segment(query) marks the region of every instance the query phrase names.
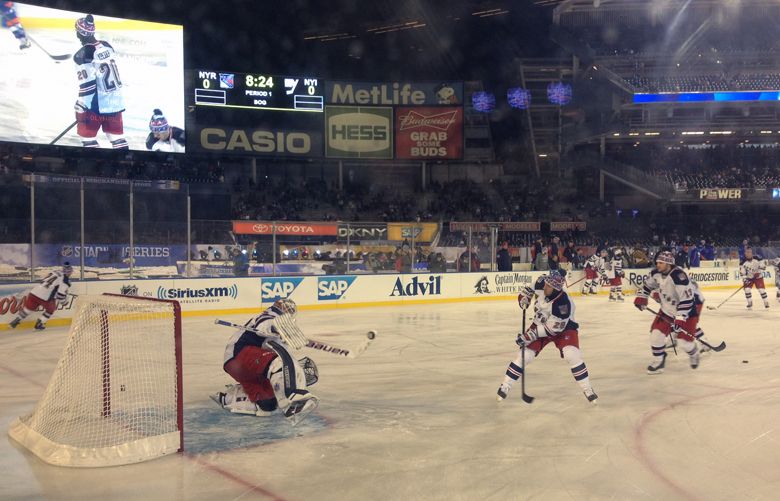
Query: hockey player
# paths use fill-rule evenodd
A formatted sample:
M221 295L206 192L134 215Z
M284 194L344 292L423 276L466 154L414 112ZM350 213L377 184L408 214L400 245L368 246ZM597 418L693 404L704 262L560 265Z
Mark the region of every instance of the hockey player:
M756 287L763 301L765 308L769 308L768 296L765 289L763 273L766 269L766 264L760 256L754 256L752 248L746 247L744 251L744 258L740 265L740 276L743 281L743 287L747 303L746 307L752 310L752 287Z
M780 303L780 257L779 257L772 260L772 266L774 267L775 271L776 298Z
M601 271L602 279L609 283L610 288L609 301L624 301L622 289L622 277L624 276L622 258L622 249L615 249L613 257L610 260L606 255L606 250L602 250L602 255L603 263Z
M534 312L538 311L538 304L544 297L544 286L548 276L553 275L560 276L564 284L567 272L562 269L557 270L551 270L549 274L544 274L538 277L533 287L522 287L520 292L518 295L518 303L521 309L525 310L530 307L532 301L535 300L534 305Z
M160 109L154 109L149 125L150 131L146 141L146 148L151 151L170 152L180 153L185 151L185 131L175 126L170 126L167 120Z
M558 273L551 273L545 276L541 296L537 301L537 307L532 324L526 331L518 334L517 343L521 346L526 345L525 360L520 359L524 350L520 350L515 360L509 364L504 379L497 392L497 398L500 402L505 399L512 386L523 375L523 368L532 362L547 344L554 343L563 358L568 362L573 376L589 402L594 402L598 398L590 383L588 371L579 348L578 333L579 327L574 318L575 306L567 293L563 290L565 279ZM527 308L531 299L526 290L520 294L526 296L525 300L518 298L521 306Z
M130 149L124 135L123 122L124 102L122 92L123 85L118 71L117 56L112 46L106 41L96 39L94 19L91 14L77 20L75 24L76 34L83 47L72 56L76 65L79 88L78 97L74 106L77 120L77 133L81 139L83 147L96 148L100 146L96 138L98 131L103 130L114 149Z
M71 284L69 279L73 272L72 266L66 261L60 271L52 271L37 285L28 293L24 301L23 307L19 310L18 314L9 324L10 328L15 328L26 318L40 307L43 307L43 313L40 318L36 321L34 328L38 330L45 330L46 323L55 312L59 303L65 300Z
M239 385L228 385L227 390L211 396L218 404L234 413L269 416L278 408L292 424L296 424L318 406L318 398L308 391L307 386L316 382L316 366L309 358L302 359L303 365L291 355L289 347L280 339L274 320L285 313L293 319L297 312L297 306L291 299L281 299L257 316L248 321L243 325L253 330L241 330L232 336L225 350L223 368ZM308 382L304 367L313 376Z
M701 304L697 305L694 286L685 271L675 265L675 256L669 251L661 251L656 257L656 269L651 271L642 288L638 290L634 304L641 312L647 307L649 295L657 290L660 301L660 311L651 325L650 342L653 358L647 369L648 374L659 374L663 372L666 356L665 347L667 337L674 331L679 347L688 354L691 368L696 369L699 364L699 351L694 340L698 330L698 323Z
M584 274L585 272L585 280L581 292L583 295L592 294L597 294L597 288L599 284L600 275L599 270L603 267L602 260L598 253L595 253L589 257L585 263Z
M0 3L0 17L2 21L2 26L10 29L20 45L20 49L26 49L32 46L21 23L14 8L14 2L6 1Z

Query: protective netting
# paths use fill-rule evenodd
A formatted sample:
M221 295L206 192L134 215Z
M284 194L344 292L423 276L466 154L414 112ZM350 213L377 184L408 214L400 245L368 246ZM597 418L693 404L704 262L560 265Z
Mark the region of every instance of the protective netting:
M9 434L48 463L70 466L107 466L142 461L180 450L180 420L181 410L179 400L180 359L177 355L177 338L180 328L178 306L175 302L147 300L120 296L85 296L79 298L65 349L46 389L35 410L29 415L21 417L12 424Z

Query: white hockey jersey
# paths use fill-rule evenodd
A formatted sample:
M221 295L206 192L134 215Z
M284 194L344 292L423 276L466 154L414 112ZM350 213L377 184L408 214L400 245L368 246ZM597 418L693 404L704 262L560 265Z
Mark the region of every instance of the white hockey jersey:
M262 347L267 337L279 335L274 328L274 319L281 315L280 311L273 307L269 307L257 316L252 318L245 323L244 326L260 332L245 330L238 330L230 339L225 349L224 356L224 362L225 364L237 355L245 346L251 346Z
M185 131L177 127L171 127L171 134L168 140L157 139L151 132L147 137L146 144L147 149L151 151L167 152L180 153L185 152L186 142Z
M579 327L575 320L575 306L573 302L566 292L562 291L555 291L553 295L539 298L536 304L537 309L534 316L533 323L536 327L537 332L542 336L551 336L559 334L567 330L575 330Z
M756 256L752 257L754 258L744 260L740 266L740 277L744 280L750 280L763 277L763 273L766 269L766 264L764 260Z
M122 92L122 83L119 72L116 54L113 48L108 42L100 40L92 44L85 45L72 57L76 65L79 87L78 102L88 109L97 114L107 114L121 112L125 110Z
M38 284L32 288L29 293L45 301L53 300L60 301L65 299L71 284L69 278L60 271L52 271Z
M642 288L637 291L637 296L647 298L654 290L658 290L660 298L661 311L670 317L682 320L687 320L689 316L695 312L695 306L697 299L696 291L698 287L689 278L684 270L675 266L666 276L656 269L652 270L649 277L645 280ZM699 297L703 303L703 297L699 292Z
M603 267L604 263L604 259L597 255L598 254L594 254L589 257L585 263L585 268L590 268L598 272Z
M622 259L618 258L615 258L607 260L602 258L603 264L600 273L605 276L609 279L613 279L622 276L623 272L622 271Z

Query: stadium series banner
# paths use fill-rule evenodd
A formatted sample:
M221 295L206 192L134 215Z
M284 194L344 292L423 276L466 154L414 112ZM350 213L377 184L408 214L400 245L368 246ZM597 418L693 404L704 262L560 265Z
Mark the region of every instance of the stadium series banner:
M397 159L421 160L426 159L461 159L463 155L463 107L399 107L395 109L396 116L395 129L396 139L395 150Z

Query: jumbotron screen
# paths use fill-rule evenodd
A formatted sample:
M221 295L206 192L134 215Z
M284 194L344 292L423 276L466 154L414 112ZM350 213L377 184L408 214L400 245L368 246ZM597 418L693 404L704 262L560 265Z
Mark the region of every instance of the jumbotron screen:
M169 152L183 152L185 148L184 117L183 26L101 16L95 14L54 9L15 2L0 2L0 117L0 141L109 149L151 150Z

